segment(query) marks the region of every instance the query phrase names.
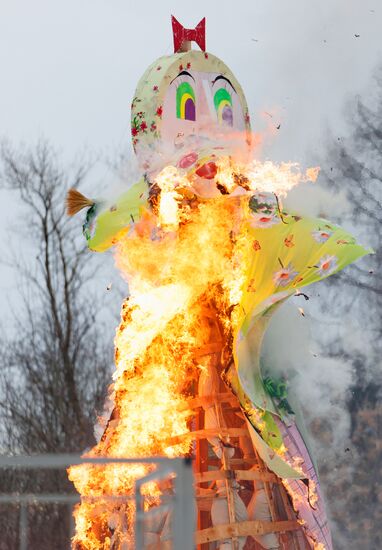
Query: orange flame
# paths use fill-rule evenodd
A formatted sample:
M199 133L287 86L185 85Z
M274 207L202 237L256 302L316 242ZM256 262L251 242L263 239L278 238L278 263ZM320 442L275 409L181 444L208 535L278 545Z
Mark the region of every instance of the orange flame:
M115 336L115 369L111 391L114 410L101 440L86 456L130 457L159 456L175 457L187 455L191 449L191 439L185 436L190 430L191 411L188 404L189 397L195 394L198 375L202 366L196 353L209 339L202 321L204 304L214 303L227 336L235 327L237 316L235 306L240 302L246 263L252 252L242 229L246 209L240 194L229 199L222 195L207 200L193 196L194 176L180 176L176 168L168 165L158 176L156 182L161 191L156 214L146 213L130 234L118 243L116 251L116 264L129 283L130 297L122 304L121 321ZM154 466L138 464L131 465L113 464L105 466L85 465L69 468L69 476L84 499L75 511L76 533L73 543L76 549L90 550L122 547L131 542L134 511L132 504L106 501L104 495L131 495L137 478L152 470ZM312 174L303 174L295 164L288 163L277 166L269 162L238 166L233 164L232 159L225 158L218 161L217 179L227 192L232 193L240 186L240 193L245 195L256 190L276 192L282 194ZM145 490L148 497L147 506L154 504L161 494L160 487L152 483ZM235 178L238 173L245 179Z

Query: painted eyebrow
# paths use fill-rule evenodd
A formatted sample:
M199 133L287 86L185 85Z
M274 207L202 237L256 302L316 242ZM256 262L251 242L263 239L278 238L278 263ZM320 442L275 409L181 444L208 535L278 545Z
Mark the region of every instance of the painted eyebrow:
M229 79L222 75L219 75L213 80L212 85L213 85L219 80L224 80L229 83L233 90L236 92L236 90L235 88Z
M191 77L194 81L195 83L195 80L193 76L187 71L181 71L170 83L170 84L175 81L178 77L183 76L183 75Z

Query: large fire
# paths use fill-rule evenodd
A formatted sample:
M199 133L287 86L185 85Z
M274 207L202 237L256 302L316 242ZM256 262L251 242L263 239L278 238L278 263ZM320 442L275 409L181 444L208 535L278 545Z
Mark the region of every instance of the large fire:
M252 244L245 237L244 222L249 215L248 196L261 191L284 194L301 180L316 178L316 170L302 174L294 164L275 165L270 162L257 162L234 169L228 159L221 159L217 164L215 180L220 185L217 196L206 198L195 192L195 176L181 176L174 167L168 166L157 176L151 213L147 211L129 234L119 242L116 248L116 264L128 282L130 295L122 305L121 320L115 339L115 356L116 368L110 396L115 408L100 441L86 456L127 457L165 456L172 457L188 455L192 449L192 440L187 435L192 427L192 412L189 405L190 397L195 396L200 372L205 368L201 351L208 343L208 336L202 323L203 311L212 304L219 312L224 341L230 343L230 337L237 321L236 307L240 300L246 263L250 257ZM132 495L135 480L154 467L149 465L115 465L103 466L77 466L70 469L69 476L84 499L75 511L76 533L73 543L75 548L90 550L128 547L132 540L132 522L134 514L132 504L102 500L102 495ZM153 501L160 492L160 488L153 483L145 489Z

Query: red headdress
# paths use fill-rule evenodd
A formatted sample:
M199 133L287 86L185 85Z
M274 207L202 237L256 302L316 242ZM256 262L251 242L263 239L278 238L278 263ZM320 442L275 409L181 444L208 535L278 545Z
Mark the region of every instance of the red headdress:
M194 29L187 29L182 26L174 16L172 16L172 24L174 44L174 53L190 50L190 42L192 41L196 42L203 52L205 49L205 18L202 19Z

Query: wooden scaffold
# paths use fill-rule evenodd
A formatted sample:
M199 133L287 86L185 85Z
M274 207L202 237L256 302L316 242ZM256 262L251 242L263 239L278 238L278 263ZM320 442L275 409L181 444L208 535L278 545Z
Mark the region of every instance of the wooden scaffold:
M297 519L289 496L280 479L266 467L253 446L247 422L236 397L224 383L222 375L222 355L224 344L222 330L215 309L207 306L203 311L203 321L206 341L195 354L202 367L195 398L188 402L195 416L191 426L194 445L193 449L195 469L195 490L197 502L197 528L195 539L198 550L260 550L267 548L285 550L307 550L311 548Z
M199 378L192 381L193 387L186 406L192 413L188 432L166 440L168 445L176 445L185 439L191 439L193 445L189 457L193 459L194 469L197 521L195 540L197 550L312 550L310 545L298 520L290 498L280 478L270 471L261 459L253 445L247 420L236 397L224 381L224 370L227 365L227 336L224 332L215 307L208 303L199 305L202 340L193 351L193 357L199 368ZM144 550L172 550L171 533L171 513L159 512L155 520L147 522L144 527ZM118 422L118 412L114 409L101 439L106 444ZM122 506L120 512L121 517L126 517L126 509ZM173 490L170 485L163 490L170 495ZM111 548L120 548L119 538Z

